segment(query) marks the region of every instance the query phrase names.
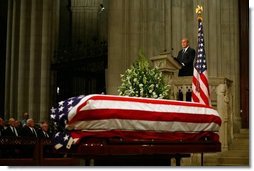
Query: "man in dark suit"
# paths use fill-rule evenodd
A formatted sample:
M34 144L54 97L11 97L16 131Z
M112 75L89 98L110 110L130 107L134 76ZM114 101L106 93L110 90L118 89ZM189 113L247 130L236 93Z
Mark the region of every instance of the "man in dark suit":
M22 132L24 137L31 137L36 138L38 137L38 133L36 129L34 128L35 124L33 119L29 118L27 121L26 125L24 126Z
M183 49L179 51L177 58L180 63L182 64L182 68L179 71L178 77L179 76L192 76L193 74L193 64L195 57L195 51L194 49L189 47L189 43L188 39L184 38L181 43Z
M4 136L11 137L16 137L20 136L16 128L15 127L15 119L14 118L10 118L8 124L9 122L9 126L4 130Z
M32 118L28 118L30 119L27 119L26 124L27 125L23 126L22 131L22 135L27 139L33 139L38 138L38 133L36 129L35 128L35 123L33 119ZM33 155L33 148L35 147L29 146L23 148L23 157L32 157Z
M4 121L0 116L0 137L3 136L4 128Z
M20 136L20 135L15 127L15 120L14 118L10 118L8 121L8 125L4 131L3 132L3 136L8 137L8 140L12 141L16 139L16 138ZM12 148L7 148L3 149L3 155L7 158L12 158L19 157L20 155L20 149L15 147L15 146L10 147Z
M43 121L42 123L41 121L40 128L38 131L38 134L39 138L50 138L51 137L49 133L49 127L47 122L45 121Z

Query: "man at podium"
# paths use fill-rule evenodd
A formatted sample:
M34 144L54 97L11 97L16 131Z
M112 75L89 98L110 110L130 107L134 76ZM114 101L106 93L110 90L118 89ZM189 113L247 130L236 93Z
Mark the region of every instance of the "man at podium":
M183 38L181 42L182 47L183 49L179 51L177 58L180 63L181 63L182 67L179 71L178 77L179 76L192 76L193 74L193 64L195 56L195 50L193 48L189 47L189 43L188 39L184 38Z

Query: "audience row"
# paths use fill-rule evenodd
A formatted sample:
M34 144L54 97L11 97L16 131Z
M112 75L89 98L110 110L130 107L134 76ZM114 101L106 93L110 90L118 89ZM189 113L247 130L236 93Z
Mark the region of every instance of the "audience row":
M52 135L49 130L49 126L47 121L40 122L36 127L34 120L32 118L28 118L24 120L20 121L13 119L15 118L10 118L6 124L2 118L0 118L0 137L25 137L44 138L51 138Z

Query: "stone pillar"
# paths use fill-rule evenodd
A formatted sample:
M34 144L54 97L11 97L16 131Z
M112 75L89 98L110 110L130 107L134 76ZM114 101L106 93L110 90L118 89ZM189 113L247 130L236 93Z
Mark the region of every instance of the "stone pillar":
M28 80L29 87L29 91L27 95L29 105L27 110L31 117L32 117L37 121L39 117L40 113L39 114L40 108L40 104L39 106L40 100L40 87L39 89L40 81L40 72L41 66L40 62L41 56L41 36L42 16L42 11L43 5L42 1L37 0L33 0L35 1L32 1L31 12L31 27L30 36L29 34L30 39L29 50L30 50L29 63L26 65L29 67Z
M18 68L17 75L18 73L17 86L18 90L17 95L17 102L18 100L17 107L17 115L21 115L16 117L20 118L25 111L27 111L28 103L28 98L24 98L28 93L29 89L28 84L29 77L28 79L29 67L29 59L30 53L29 51L30 41L29 37L31 20L31 0L21 0L20 11L20 20L19 39L18 46L19 54L17 54L18 58L17 63L18 61Z
M120 84L120 75L137 59L139 50L141 49L144 50L145 54L148 58L159 54L164 51L166 46L171 44L170 43L165 44L165 42L172 42L164 37L166 33L169 38L171 33L167 32L166 28L163 27L170 21L171 17L165 16L168 14L165 10L172 4L168 3L164 3L167 1L161 1L151 0L147 1L139 0L132 1L124 0L110 0L109 2L108 27L109 31L108 36L109 43L108 44L108 67L107 76L108 80L107 85L107 92L110 94L117 94L117 89Z
M28 112L32 118L33 118L37 121L48 118L49 104L49 97L50 66L51 58L53 55L54 44L52 44L56 38L53 34L58 23L56 17L58 12L55 8L59 0L16 0L9 2L8 21L7 51L6 62L6 97L5 106L6 118L13 117L21 119L23 113Z
M55 2L51 0L44 0L43 6L42 25L42 30L41 59L40 58L41 66L40 84L41 86L40 93L40 115L39 113L40 118L38 118L42 121L43 120L48 120L49 109L47 108L49 105L49 99L50 95L49 93L50 83L49 85L50 79L50 70L51 58L53 55L53 51L55 46L50 38L54 35L51 29L54 24L51 20L52 16L53 18L55 17L51 11L53 11Z
M17 91L18 87L17 82L18 75L17 74L18 64L17 66L18 58L18 51L19 33L20 33L19 29L20 1L13 0L9 0L11 1L8 1L8 20L7 39L6 68L6 74L5 79L6 77L5 90L5 114L7 119L10 117L15 117L17 116L16 111L17 113Z
M6 58L6 66L5 64L6 69L5 76L5 113L4 113L7 118L9 118L9 113L7 113L7 111L10 112L11 100L11 93L10 89L7 89L6 88L8 87L10 88L11 86L11 69L11 65L12 43L12 30L13 6L13 1L8 1L8 10L7 27L7 33L6 52L6 56L10 57L8 58Z
M118 94L117 89L119 85L120 87L120 74L123 73L125 68L126 68L127 59L126 54L129 54L125 47L127 44L126 37L127 39L126 26L128 20L127 16L126 16L124 11L128 11L126 4L128 2L121 0L110 0L109 5L109 17L108 24L109 28L108 43L108 64L107 77L106 75L107 80L106 85L108 94Z

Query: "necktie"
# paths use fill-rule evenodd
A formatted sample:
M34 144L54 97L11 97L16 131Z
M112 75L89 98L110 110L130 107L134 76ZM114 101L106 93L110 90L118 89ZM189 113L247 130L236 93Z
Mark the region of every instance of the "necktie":
M182 55L181 58L182 56L182 60L183 62L183 58L185 51L185 49L183 49L182 51Z
M17 137L18 135L16 128L14 126L14 132Z
M46 138L47 137L48 138L49 137L47 133L43 131L43 132Z
M33 135L34 134L37 138L37 136L36 132L34 128L32 128Z
M15 136L18 136L17 132L14 126L13 128L11 125L11 129Z

